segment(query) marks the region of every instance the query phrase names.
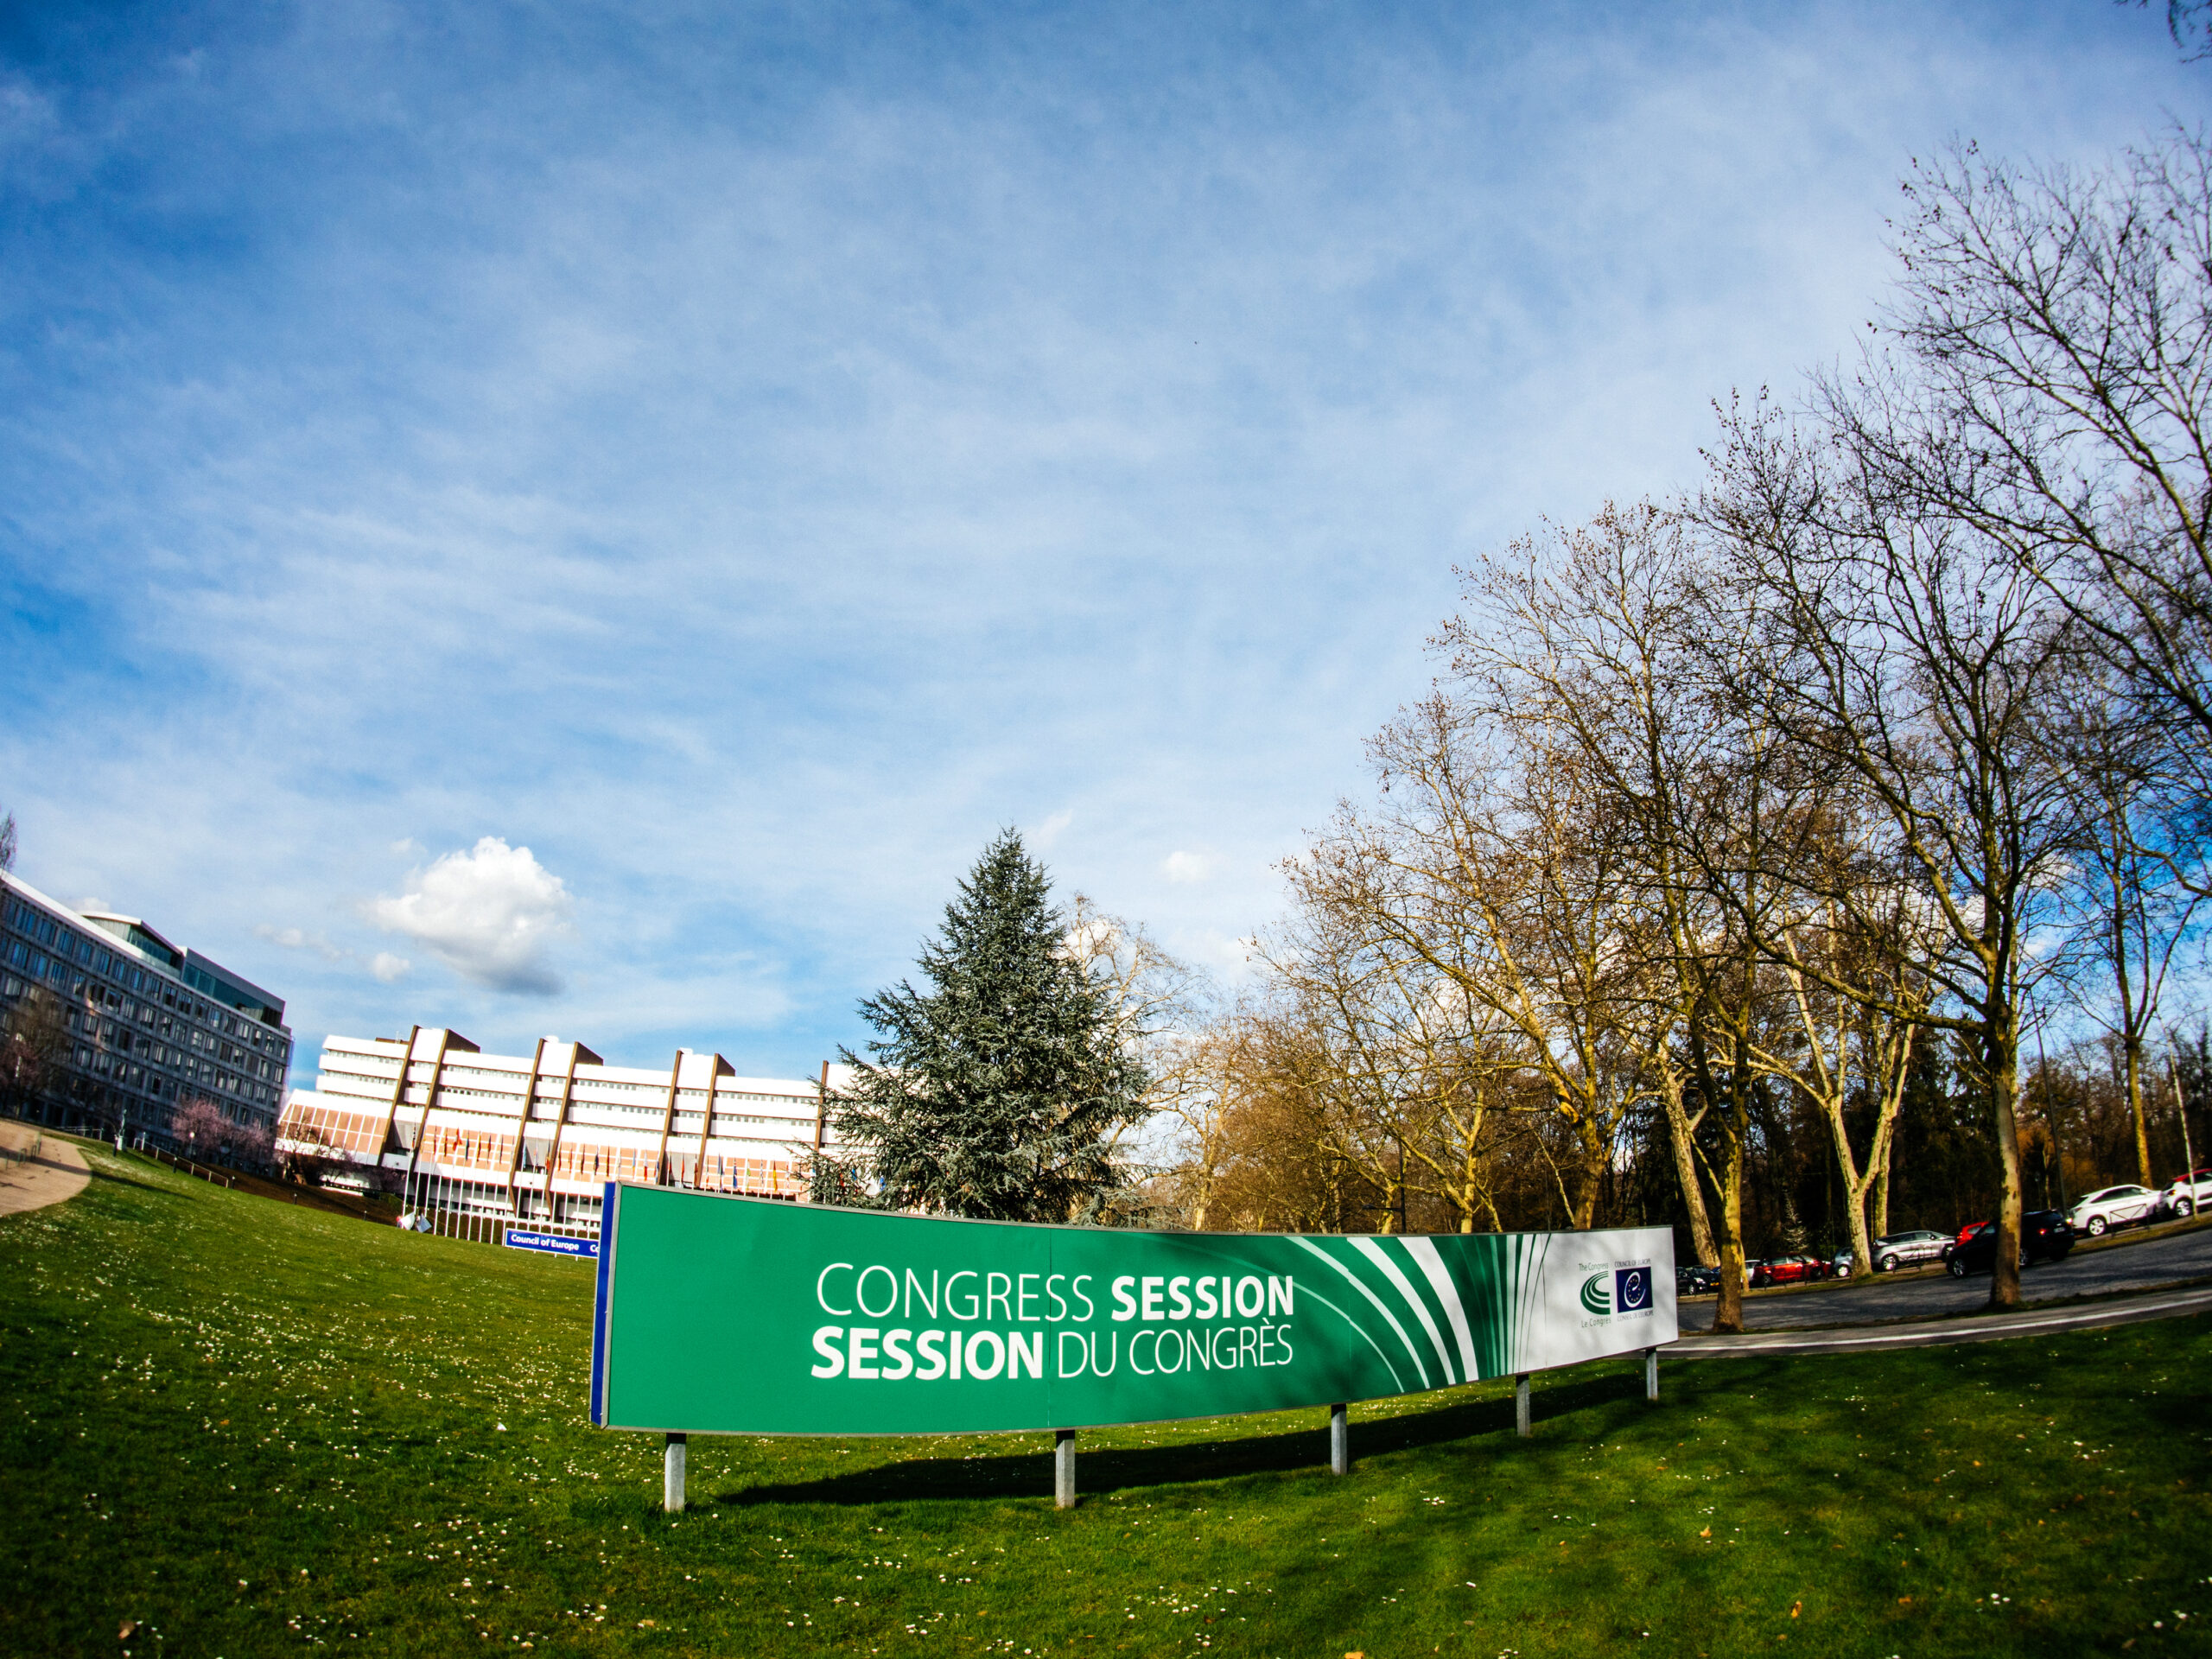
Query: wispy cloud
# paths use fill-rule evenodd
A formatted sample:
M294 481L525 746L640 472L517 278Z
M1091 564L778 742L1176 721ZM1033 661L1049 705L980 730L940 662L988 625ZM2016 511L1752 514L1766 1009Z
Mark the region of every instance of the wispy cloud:
M286 950L310 951L326 961L335 963L353 959L353 954L335 944L321 932L312 932L296 927L277 928L264 924L257 925L253 930L256 936Z
M1179 849L1170 853L1162 861L1161 869L1170 882L1186 886L1204 881L1212 874L1215 861L1203 853Z
M2093 155L2139 133L2147 109L2202 111L2207 86L2149 15L2060 0L1766 8L1347 9L1271 28L1209 5L976 14L562 10L563 28L520 32L403 4L308 9L251 29L189 7L90 33L35 8L0 72L1 632L13 685L0 776L24 825L23 873L52 892L99 891L284 994L304 1037L449 1022L502 1042L556 1019L604 1051L724 1045L744 1068L804 1075L855 1030L853 1000L897 976L988 836L1022 823L1059 878L1193 954L1222 960L1279 902L1271 866L1359 779L1359 741L1424 685L1422 639L1452 598L1450 565L1532 522L1694 476L1711 396L1785 377L1849 341L1885 268L1881 225L1905 160L1958 131L2021 152Z

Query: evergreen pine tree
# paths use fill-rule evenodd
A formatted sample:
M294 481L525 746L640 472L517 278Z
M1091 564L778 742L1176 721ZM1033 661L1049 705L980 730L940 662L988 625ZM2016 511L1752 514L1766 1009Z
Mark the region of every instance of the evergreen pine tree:
M830 1102L832 1124L852 1163L817 1167L817 1198L850 1203L859 1192L853 1177L873 1180L880 1205L977 1218L1055 1222L1090 1218L1122 1179L1110 1154L1115 1133L1144 1117L1145 1071L1117 1042L1108 996L1064 945L1065 918L1050 902L1048 879L1011 830L988 846L918 962L931 988L918 992L908 981L860 1003L861 1014L880 1035L868 1044L872 1063L840 1050L855 1079Z

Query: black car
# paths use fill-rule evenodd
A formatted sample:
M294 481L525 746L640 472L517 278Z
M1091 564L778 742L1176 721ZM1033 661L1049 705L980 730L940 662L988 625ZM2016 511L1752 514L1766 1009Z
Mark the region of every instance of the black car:
M1708 1267L1699 1264L1678 1266L1676 1273L1678 1295L1690 1295L1716 1294L1719 1288L1720 1271L1717 1267Z
M2070 1251L2075 1236L2063 1213L2056 1210L2023 1214L2020 1266L2024 1268L2036 1261L2060 1261ZM1972 1273L1988 1271L1993 1268L1998 1239L1998 1224L1993 1220L1977 1224L1965 1230L1948 1255L1948 1269L1952 1277L1964 1277Z

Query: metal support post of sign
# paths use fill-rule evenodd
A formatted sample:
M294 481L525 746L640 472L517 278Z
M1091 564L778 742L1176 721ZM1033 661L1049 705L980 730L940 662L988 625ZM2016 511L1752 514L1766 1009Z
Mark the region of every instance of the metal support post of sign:
M1523 1439L1531 1435L1530 1379L1527 1373L1516 1376L1516 1433Z
M1053 1457L1056 1509L1069 1510L1077 1506L1075 1475L1076 1430L1063 1429L1056 1431Z
M1658 1360L1659 1350L1655 1346L1645 1351L1645 1382L1647 1400L1654 1402L1659 1400Z
M666 1434L664 1466L664 1509L670 1514L683 1513L686 1504L686 1467L688 1436L681 1432Z
M1350 1464L1347 1405L1341 1403L1331 1405L1329 1428L1330 1465L1332 1474L1338 1476L1348 1475Z

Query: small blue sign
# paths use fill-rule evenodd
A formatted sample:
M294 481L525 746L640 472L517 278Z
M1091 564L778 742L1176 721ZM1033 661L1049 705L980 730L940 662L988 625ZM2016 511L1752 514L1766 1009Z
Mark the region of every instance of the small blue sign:
M504 1242L506 1248L596 1259L601 1253L597 1239L570 1236L538 1231L510 1228L505 1230Z
M1616 1270L1615 1310L1620 1313L1649 1311L1652 1300L1651 1269L1648 1267Z

